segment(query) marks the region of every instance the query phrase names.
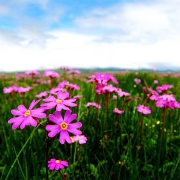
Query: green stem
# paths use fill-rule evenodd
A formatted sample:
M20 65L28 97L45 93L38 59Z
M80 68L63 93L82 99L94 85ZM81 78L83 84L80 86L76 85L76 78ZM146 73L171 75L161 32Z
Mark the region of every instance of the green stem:
M8 178L16 162L17 162L20 155L24 149L25 147L32 137L34 133L39 126L39 124L33 131L23 146L17 155L14 161L9 170L5 179L6 180L8 180Z

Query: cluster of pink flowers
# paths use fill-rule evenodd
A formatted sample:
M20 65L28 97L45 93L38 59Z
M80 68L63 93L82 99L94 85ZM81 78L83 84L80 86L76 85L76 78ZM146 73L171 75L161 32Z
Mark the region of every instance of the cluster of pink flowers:
M79 129L83 126L81 122L72 122L77 118L77 114L73 113L72 112L71 108L77 107L76 100L82 97L80 95L70 99L70 93L66 90L78 90L80 89L77 85L64 81L59 83L57 87L50 90L41 92L35 96L40 100L33 100L30 104L29 108L27 108L22 104L17 107L17 109L12 109L11 112L14 117L8 120L8 124L12 124L12 129L14 130L18 128L23 129L28 126L36 127L39 123L40 125L39 119L43 119L47 117L46 111L54 109L55 110L54 114L49 114L48 117L49 120L46 125L45 129L48 133L48 138L53 138L59 134L59 141L62 145L66 142L70 144L77 141L80 145L86 143L87 139L86 135L82 135L82 131ZM68 162L62 160L58 160L54 158L48 161L48 166L50 170L58 170L68 166ZM13 86L8 88L4 88L4 93L20 92L21 93L29 90L32 88L25 88L21 87ZM44 71L44 75L53 78L59 78L60 76L59 74L50 70ZM42 97L43 103L39 107L35 108L41 100ZM33 74L37 73L32 71L30 72L26 72L26 74Z
M11 86L9 87L4 87L3 90L4 94L7 94L18 93L22 94L31 90L33 88L29 86L28 87L24 87L20 86L20 87L15 86Z
M167 91L171 88L173 88L173 86L172 85L164 84L160 86L158 86L157 85L156 90L150 89L152 88L147 88L147 90L150 92L147 95L147 96L150 100L155 102L156 107L161 108L169 108L171 109L180 108L180 103L179 103L171 92L170 91L169 95ZM143 105L139 105L137 108L137 110L143 114L150 114L151 112L151 111L148 106ZM145 93L146 94L146 87L143 87L143 90Z
M110 84L108 83L112 81L114 84L118 84L118 83L117 79L110 74L105 73L101 72L98 72L88 77L91 79L86 82L94 83L95 85L95 92L100 95L103 94L104 94L110 97L109 95L112 94L113 100L117 99L117 96L114 94L116 94L120 97L130 96L130 93L122 91L122 89L118 87L113 86L113 84ZM95 102L88 102L86 105L86 107L93 106L96 108L100 109L101 107L100 105ZM116 107L113 112L116 113L121 114L125 111L118 110ZM131 100L126 101L125 99L125 101L126 103Z

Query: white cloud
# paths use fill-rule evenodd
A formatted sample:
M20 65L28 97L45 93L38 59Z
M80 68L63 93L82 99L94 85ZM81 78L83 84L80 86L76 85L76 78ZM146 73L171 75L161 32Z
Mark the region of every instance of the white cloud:
M103 38L104 40L121 41L125 42L130 41L135 41L141 43L154 43L160 40L164 40L168 38L170 39L173 38L180 39L180 18L176 18L180 16L179 5L180 7L180 1L176 1L176 4L169 1L165 1L161 1L146 3L141 3L133 4L135 3L123 4L125 5L120 4L110 8L104 9L96 9L92 12L88 12L85 16L80 17L76 19L76 23L82 28L91 29L96 29L100 28L103 34L105 32L106 38Z
M169 63L170 60L177 62L180 57L179 48L180 42L161 42L154 45L143 46L143 45L134 43L130 44L126 43L113 43L109 44L104 42L104 43L95 42L96 36L81 35L73 33L60 31L52 32L51 33L57 40L49 39L47 42L46 48L39 48L35 47L29 48L17 46L7 46L2 49L0 56L2 63L3 67L0 68L3 70L7 70L11 71L16 70L27 70L43 68L57 68L63 65L66 65L72 67L110 67L135 68L153 68L148 62L154 63L156 62Z
M19 28L19 32L0 32L0 37L1 41L0 46L1 51L0 56L1 61L0 70L8 71L21 70L27 70L43 68L57 68L61 66L80 67L104 67L137 68L154 68L153 65L158 63L180 67L180 53L179 49L180 45L180 20L176 17L180 17L180 13L178 9L180 2L179 0L175 0L172 2L165 0L161 0L148 3L149 4L143 3L134 4L132 3L120 5L104 9L95 9L80 17L76 18L75 22L79 25L79 29L70 29L72 30L61 29L48 32L44 30L46 26L41 27L41 25L33 26L31 22L23 27ZM57 10L57 15L51 17L56 21L61 12Z

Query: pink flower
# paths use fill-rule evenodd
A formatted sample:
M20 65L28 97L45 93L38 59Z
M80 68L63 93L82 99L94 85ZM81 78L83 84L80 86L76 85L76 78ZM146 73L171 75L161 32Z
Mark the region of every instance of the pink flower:
M75 84L70 83L67 85L68 89L73 90L80 90L80 87L79 86Z
M83 135L78 135L71 137L72 142L74 142L78 141L79 144L85 144L87 140L87 137Z
M70 137L69 134L70 133L74 134L75 135L81 135L82 133L81 131L76 128L80 128L82 125L82 123L81 122L77 122L72 124L71 122L75 119L76 119L77 115L78 114L71 114L71 111L66 111L64 117L64 119L59 111L57 111L56 110L55 115L51 114L49 116L49 120L56 124L54 125L47 125L46 128L47 131L51 131L48 134L49 137L51 138L55 136L59 133L60 133L59 140L60 143L63 144L64 144L66 140L66 142L70 143L72 142Z
M88 76L92 79L88 81L91 82L93 82L94 81L99 84L106 85L107 85L108 82L112 81L116 84L118 84L118 83L117 79L112 76L112 75L101 72L96 72L95 75Z
M164 85L160 86L157 86L156 89L159 93L160 92L165 93L169 88L173 88L173 85L162 84Z
M69 94L68 92L62 93L64 92L58 92L57 94L57 98L55 98L55 97L51 95L47 98L42 100L47 103L42 104L40 105L46 109L51 109L55 107L56 107L56 111L61 111L62 109L66 110L70 110L70 108L69 107L74 107L78 105L74 103L76 100L75 98L69 99ZM66 106L70 106L68 107Z
M47 96L48 92L47 94L47 91L42 91L44 92L41 92L35 96L38 98L42 98L46 96Z
M166 103L166 101L164 99L158 98L156 102L156 107L161 107L159 108L165 107Z
M59 78L60 76L58 73L52 70L46 70L45 72L44 70L44 75L50 78Z
M167 107L171 109L174 109L176 106L177 105L175 97L174 98L173 94L164 94L160 96L159 96L156 102L156 106L159 107L163 108L161 107Z
M113 112L119 114L123 114L125 112L122 110L117 109L119 108L115 108Z
M20 86L18 89L18 91L20 94L24 94L24 93L29 91L33 88L31 87L27 86L29 87L24 87Z
M113 100L117 100L117 96L115 95L113 95Z
M69 74L79 74L82 73L78 70L70 70L66 73Z
M68 66L60 66L59 69L66 70L72 70L72 68Z
M59 83L57 87L61 88L65 88L69 83L68 81L64 80L63 81Z
M122 91L122 89L121 88L117 88L116 93L117 91L118 96L122 97L127 96L131 95L130 94L130 93Z
M17 94L18 90L18 87L16 86L12 86L8 87L4 87L3 90L4 94L10 94L16 92Z
M54 170L55 169L56 170L63 169L65 165L66 167L69 166L67 161L59 160L57 160L53 158L49 160L48 163L48 167L50 170Z
M25 74L30 75L38 75L40 73L36 70L28 70L30 71L26 71Z
M158 84L160 82L158 80L154 80L154 84Z
M141 83L141 79L135 78L134 81L136 84L140 84Z
M158 99L159 95L156 91L150 88L148 88L148 89L150 93L149 95L148 93L148 97L153 101L156 101Z
M26 125L27 126L32 125L34 127L36 127L38 123L36 118L45 118L46 116L46 115L44 112L43 114L44 110L43 108L38 108L33 110L33 108L40 100L37 101L33 100L30 105L28 109L23 105L19 105L18 108L18 110L15 109L11 110L11 113L16 116L18 116L19 117L14 117L9 120L8 121L9 124L14 123L12 126L12 128L13 130L20 126L20 129L24 129Z
M150 114L151 112L151 111L148 106L140 105L138 105L137 110L137 111L142 113L143 114Z
M89 108L90 106L94 106L96 108L100 109L102 107L100 105L95 102L90 102L86 104L86 107Z

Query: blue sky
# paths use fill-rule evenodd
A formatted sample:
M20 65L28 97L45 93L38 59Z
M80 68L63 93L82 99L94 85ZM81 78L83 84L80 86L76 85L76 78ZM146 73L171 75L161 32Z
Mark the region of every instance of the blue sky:
M74 68L83 67L87 68L96 67L115 67L131 69L146 68L152 69L166 67L171 68L176 67L180 67L180 53L179 49L180 45L180 14L179 10L180 4L180 0L83 0L0 0L0 66L0 71L11 71L41 69L50 69L57 68L61 66L69 66Z

